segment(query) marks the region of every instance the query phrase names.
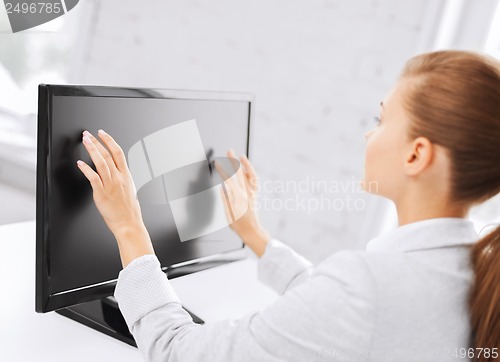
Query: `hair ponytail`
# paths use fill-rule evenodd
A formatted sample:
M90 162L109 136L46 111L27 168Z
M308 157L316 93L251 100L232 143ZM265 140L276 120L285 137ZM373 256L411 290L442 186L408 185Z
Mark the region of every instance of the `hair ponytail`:
M420 136L428 138L431 142L445 147L449 152L451 171L449 202L465 208L486 201L500 192L500 62L493 57L469 51L448 50L421 54L410 59L406 64L400 77L408 84L408 92L405 96L404 106L410 117L409 137L413 139ZM471 249L471 260L475 273L475 277L469 297L469 304L471 320L474 360L479 362L498 360L498 356L492 354L492 349L497 348L496 353L500 353L500 226L475 243Z
M471 319L471 323L473 330L472 342L474 348L483 348L480 356L478 349L474 350L475 361L479 362L494 361L498 360L500 352L500 251L500 225L473 245L471 252L471 260L475 273L475 281L471 290L469 304ZM496 359L492 350L496 346Z

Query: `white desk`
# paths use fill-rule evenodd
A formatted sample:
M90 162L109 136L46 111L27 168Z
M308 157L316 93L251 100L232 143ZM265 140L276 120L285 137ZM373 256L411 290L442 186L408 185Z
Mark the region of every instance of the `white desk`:
M19 223L0 226L0 280L1 284L0 319L0 361L46 362L63 361L81 362L98 361L143 361L137 349L54 312L39 314L34 311L35 291L35 221ZM182 277L172 279L172 284L184 305L208 323L232 317L239 317L249 312L262 309L276 298L275 293L257 281L256 257L250 258Z

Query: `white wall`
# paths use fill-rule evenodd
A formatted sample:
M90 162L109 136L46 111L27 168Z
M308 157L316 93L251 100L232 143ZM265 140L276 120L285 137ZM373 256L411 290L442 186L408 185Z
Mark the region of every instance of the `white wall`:
M364 133L373 126L372 118L378 114L378 105L395 80L406 59L419 52L430 49L444 2L440 0L362 0L340 1L327 0L181 1L153 1L108 0L94 2L94 11L90 16L90 23L95 26L82 41L80 58L84 60L74 74L72 82L108 85L253 92L256 96L256 111L251 157L263 182L319 180L339 182L352 187L363 176ZM261 219L270 232L316 262L337 250L345 248L363 248L369 238L381 232L387 207L393 206L379 197L356 192L323 195L331 200L338 199L336 206L347 202L346 197L360 199L366 203L362 211L328 210L309 213L305 210L261 211ZM263 193L269 197L283 200L295 197L294 192L284 193ZM313 193L300 193L299 198L308 200L321 196Z

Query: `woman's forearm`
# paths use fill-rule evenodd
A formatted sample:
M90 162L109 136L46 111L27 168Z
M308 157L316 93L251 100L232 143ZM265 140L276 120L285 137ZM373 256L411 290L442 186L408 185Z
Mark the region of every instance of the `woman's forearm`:
M155 254L150 237L144 225L132 225L120 229L115 235L117 242L123 267L124 268L133 260L141 256L148 254ZM265 229L255 228L241 235L240 236L244 243L259 257L263 255L266 247L271 238Z
M271 238L267 231L261 228L253 228L245 233L239 234L244 243L259 257L263 255L266 247Z
M115 236L118 245L123 268L124 268L133 260L141 256L148 254L154 254L154 251L150 237L148 232L144 225L131 225L126 227L125 227L116 232Z

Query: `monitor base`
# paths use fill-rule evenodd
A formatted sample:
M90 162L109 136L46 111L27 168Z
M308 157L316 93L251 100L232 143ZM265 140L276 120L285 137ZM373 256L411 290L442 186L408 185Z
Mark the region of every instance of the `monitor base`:
M116 301L113 297L107 297L102 299L83 303L62 309L56 310L57 313L74 320L98 331L108 335L132 346L137 347L136 343L133 337L130 333ZM203 320L185 308L184 308L191 316L196 324L204 324Z

